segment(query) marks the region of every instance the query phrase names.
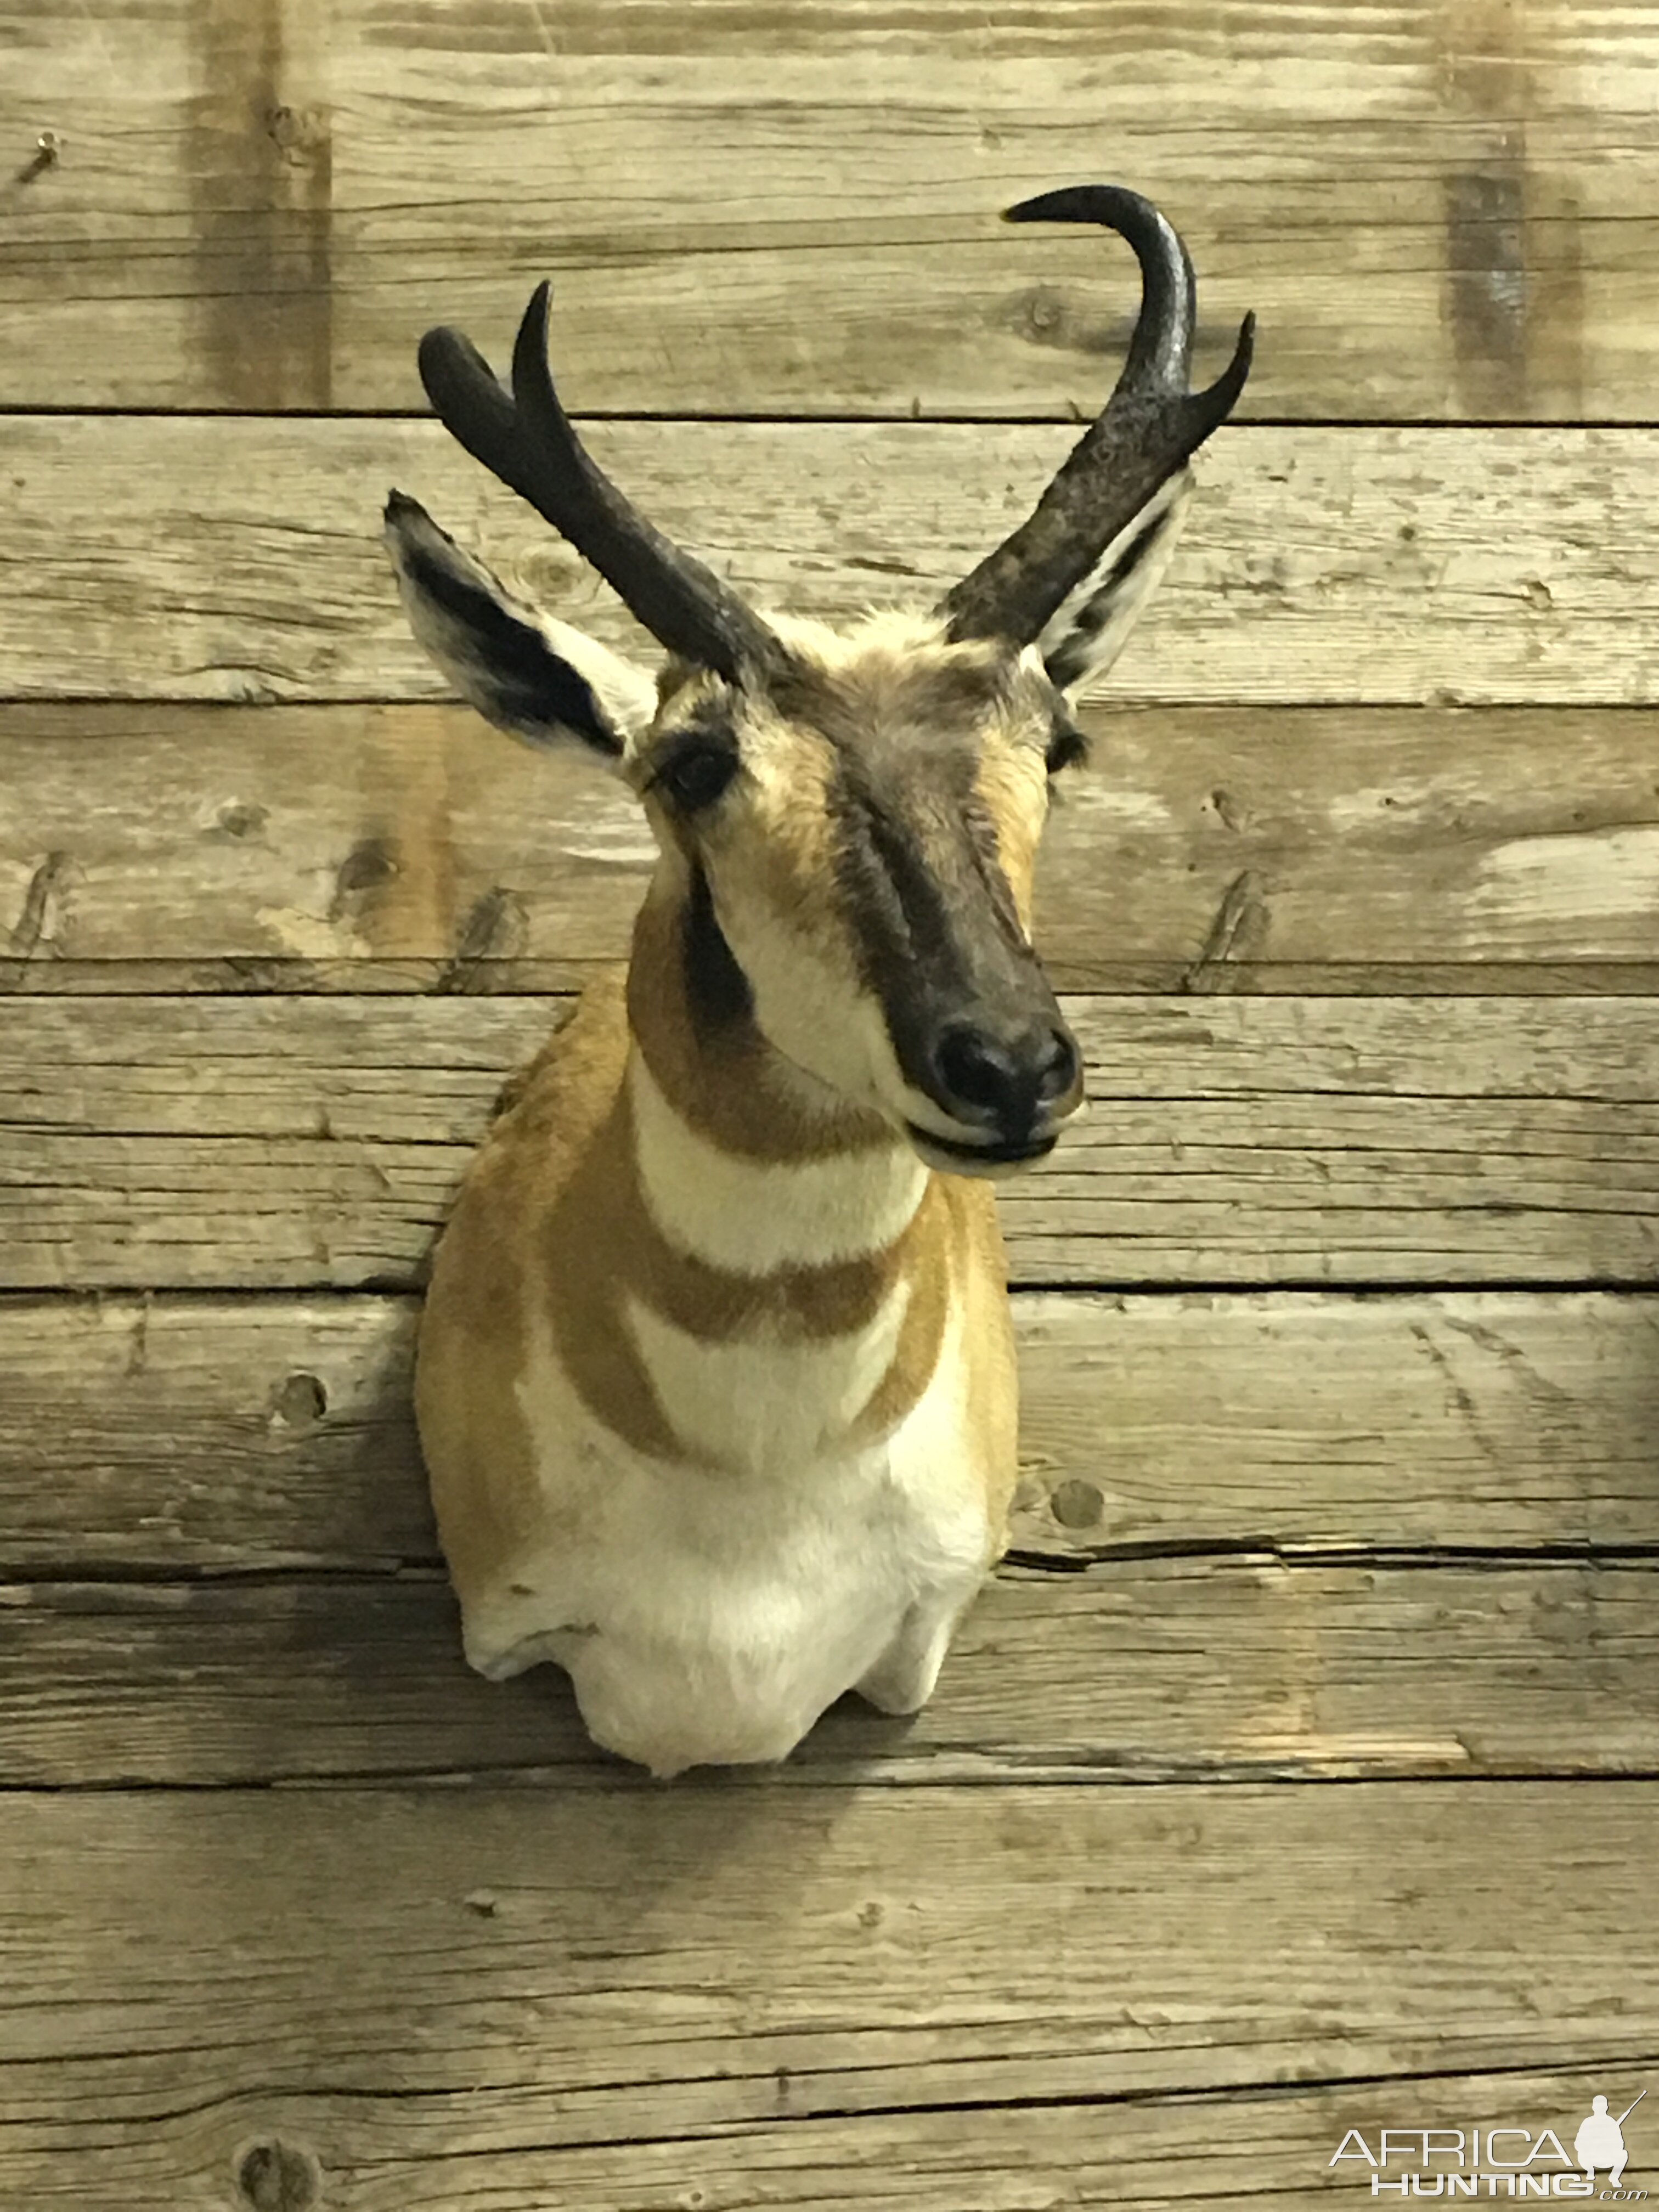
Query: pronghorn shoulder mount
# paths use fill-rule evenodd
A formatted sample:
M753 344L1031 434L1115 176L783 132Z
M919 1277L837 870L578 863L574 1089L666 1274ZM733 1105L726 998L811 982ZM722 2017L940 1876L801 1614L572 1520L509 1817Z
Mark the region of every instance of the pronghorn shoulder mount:
M1025 521L931 608L834 628L758 611L641 516L578 442L549 374L545 284L524 314L507 386L459 333L430 331L418 356L426 392L454 437L571 542L664 650L647 671L514 595L401 493L388 501L386 536L414 633L488 720L538 745L582 744L634 789L660 849L623 982L595 987L532 1068L477 1158L438 1249L416 1362L418 1422L471 1664L496 1680L549 1659L567 1668L593 1739L664 1777L698 1764L780 1759L845 1691L898 1714L927 1700L957 1623L1002 1548L1016 1472L1017 1379L1005 1261L991 1182L1044 1157L1084 1097L1080 1058L1030 941L1032 872L1052 780L1084 751L1069 702L1115 656L1169 557L1196 449L1234 407L1249 368L1251 323L1213 386L1188 391L1195 284L1180 237L1148 201L1097 185L1049 192L1008 211L1013 221L1098 223L1126 238L1140 263L1143 304L1118 385Z

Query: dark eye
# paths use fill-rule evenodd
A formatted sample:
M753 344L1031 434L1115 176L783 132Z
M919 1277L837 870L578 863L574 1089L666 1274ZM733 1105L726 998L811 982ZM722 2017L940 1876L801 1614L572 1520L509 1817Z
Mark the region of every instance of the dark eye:
M711 804L723 793L736 775L738 764L737 755L727 747L693 741L674 750L651 779L652 787L661 789L676 806L685 811L694 811Z

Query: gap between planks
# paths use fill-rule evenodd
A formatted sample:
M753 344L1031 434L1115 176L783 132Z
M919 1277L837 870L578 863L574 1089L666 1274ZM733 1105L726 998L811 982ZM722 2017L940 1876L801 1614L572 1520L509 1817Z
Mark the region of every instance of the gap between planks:
M1224 428L1206 449L1192 521L1156 605L1112 674L1116 697L1279 706L1300 703L1631 704L1659 699L1654 672L1630 653L1632 626L1656 611L1648 500L1656 434L1639 431L1278 430ZM435 422L72 416L13 418L9 461L15 492L1 562L16 566L20 588L0 597L0 654L17 696L245 701L436 696L441 683L409 635L379 541L380 504L394 483L417 494L519 587L625 650L639 651L638 632L577 558L450 442ZM656 522L763 605L846 622L877 604L930 605L1024 516L1073 441L1054 429L628 422L605 425L595 452Z
M1092 1104L1048 1163L1002 1194L1012 1279L1023 1283L1475 1284L1642 1285L1659 1279L1659 1061L1653 1000L1538 998L1501 1002L1199 997L1067 1000L1089 1066ZM155 1000L13 998L0 1039L0 1121L9 1131L0 1194L7 1289L404 1287L421 1280L434 1237L509 1073L543 1043L551 1025L544 1001L440 996Z
M1224 26L1198 10L856 10L687 7L646 23L559 9L554 46L532 9L411 9L389 36L384 9L349 0L327 12L288 5L88 9L19 40L18 139L51 112L74 115L59 162L8 199L5 394L275 408L410 396L415 333L440 313L481 331L508 327L532 281L555 266L567 320L560 360L579 406L934 409L1010 406L1062 416L1091 397L1127 325L1133 278L1094 236L1009 234L996 210L1039 186L1114 169L1164 201L1190 240L1204 289L1203 349L1252 304L1273 317L1249 398L1273 408L1464 415L1645 411L1654 381L1643 287L1656 207L1652 28L1639 11L1604 12L1592 32L1560 4L1510 14L1430 7L1233 8Z
M791 2205L894 2212L948 2205L952 2212L1009 2212L1010 2205L1076 2202L1146 2207L1146 2173L1156 2172L1159 2206L1194 2205L1209 2212L1260 2212L1264 2204L1300 2203L1329 2180L1328 2160L1358 2115L1375 2143L1380 2109L1410 2112L1419 2124L1467 2127L1471 2112L1547 2116L1568 2135L1605 2075L1640 2076L1651 2055L1620 2049L1573 2068L1487 2067L1477 2075L1449 2066L1199 2089L1006 2095L878 2103L878 2063L842 2111L825 2094L811 2116L745 2119L706 2130L643 2132L617 2111L615 2130L566 2148L513 2137L491 2152L364 2159L345 2174L352 2212L447 2212L477 2196L497 2212L544 2212L550 2203L605 2212L664 2212L664 2207L715 2202L726 2212ZM84 2169L76 2202L100 2212L178 2211L178 2200L149 2193L167 2185L143 2147L130 2184L110 2172L111 2199L87 2196ZM144 2124L160 2130L191 2118L228 2124L251 2106L268 2118L288 2109L281 2100L230 2095L146 2114ZM820 2087L811 2069L783 2069L768 2078L775 2102L799 2080L809 2098ZM392 2108L421 2094L392 2088L356 2093ZM239 2162L224 2160L223 2186L234 2186ZM501 2085L480 2081L481 2094L499 2094Z
M623 955L655 852L632 797L576 751L532 754L455 707L129 705L105 702L0 708L0 783L15 802L0 812L0 988L27 994L158 988L173 975L196 989L477 993L578 984ZM1091 763L1060 782L1037 877L1037 934L1050 975L1063 986L1204 994L1333 990L1358 994L1636 992L1658 976L1659 722L1651 708L1109 708L1085 709Z
M1020 1293L1014 1301L1022 1390L1020 1545L1060 1557L1246 1547L1288 1559L1310 1552L1569 1553L1587 1544L1623 1553L1651 1540L1659 1416L1659 1292L1199 1292L1181 1289L1151 1294ZM418 1302L356 1294L198 1294L0 1298L0 1565L23 1573L78 1563L85 1575L431 1570L439 1559L413 1425L411 1376Z

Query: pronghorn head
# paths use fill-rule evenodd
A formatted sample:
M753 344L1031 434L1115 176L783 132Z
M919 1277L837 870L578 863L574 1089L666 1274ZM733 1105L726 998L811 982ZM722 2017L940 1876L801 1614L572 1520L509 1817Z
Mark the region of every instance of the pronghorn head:
M422 341L420 370L437 412L463 445L555 525L608 581L668 656L655 678L516 598L401 493L386 507L387 539L415 634L489 720L537 744L576 738L608 759L638 793L697 928L717 944L732 1001L811 1084L902 1128L929 1165L991 1175L1042 1155L1083 1097L1080 1059L1030 942L1031 876L1052 776L1084 753L1069 702L1116 653L1165 563L1179 521L1191 454L1233 408L1249 369L1253 326L1247 319L1229 368L1203 393L1187 390L1195 307L1192 267L1176 233L1146 200L1118 187L1054 191L1009 210L1011 219L1101 222L1128 240L1142 268L1143 302L1125 368L1109 402L1019 528L925 614L875 616L847 629L759 614L642 519L586 455L558 402L547 365L548 286L538 288L520 327L509 393L462 335L440 328Z

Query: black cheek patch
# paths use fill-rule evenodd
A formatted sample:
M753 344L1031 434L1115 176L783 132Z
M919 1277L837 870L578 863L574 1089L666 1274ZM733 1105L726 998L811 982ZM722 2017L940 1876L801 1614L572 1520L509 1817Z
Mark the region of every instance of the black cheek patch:
M687 997L695 1026L707 1037L752 1018L754 1006L752 989L718 923L705 873L700 865L694 867L683 924L683 947Z
M577 670L555 653L538 629L518 617L489 588L406 542L402 558L410 580L423 599L453 625L451 650L465 662L468 696L489 719L514 733L531 737L569 732L614 759L623 752L622 742L603 716L592 689Z
M1074 764L1087 763L1089 750L1088 738L1070 716L1062 714L1055 715L1045 754L1045 763L1049 775L1054 775Z

